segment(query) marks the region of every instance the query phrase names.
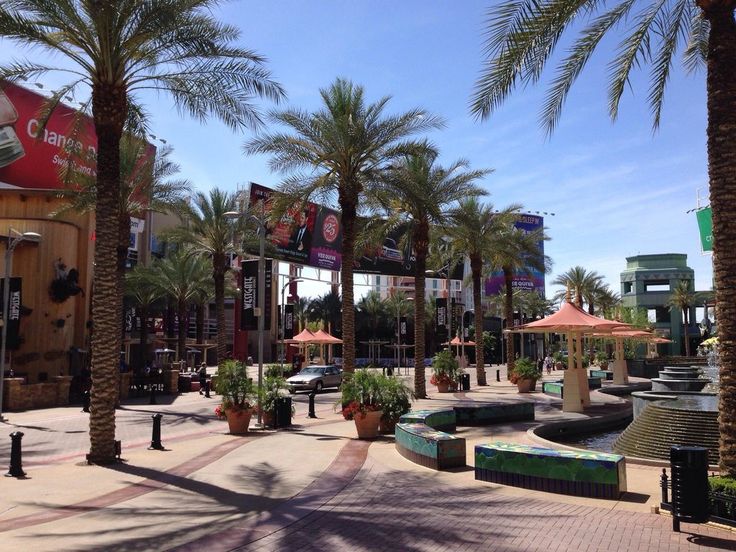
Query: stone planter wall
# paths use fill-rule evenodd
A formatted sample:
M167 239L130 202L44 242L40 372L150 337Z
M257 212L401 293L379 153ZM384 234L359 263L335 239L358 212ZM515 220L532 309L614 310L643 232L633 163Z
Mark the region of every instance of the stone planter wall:
M51 378L51 382L24 385L24 378L8 378L4 379L3 398L4 410L24 410L36 408L47 408L59 406L65 406L69 404L69 390L72 379L70 376L59 376Z

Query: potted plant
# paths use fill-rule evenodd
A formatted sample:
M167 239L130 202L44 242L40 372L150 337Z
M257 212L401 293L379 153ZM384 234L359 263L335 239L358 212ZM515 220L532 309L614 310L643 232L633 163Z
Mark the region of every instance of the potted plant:
M567 360L566 356L562 353L558 351L553 354L553 358L555 362L555 369L560 370L566 369L567 365Z
M603 351L600 351L596 353L595 357L597 362L599 366L602 370L606 370L608 367L609 363L608 359L608 355Z
M285 397L285 391L287 388L286 379L281 376L276 372L268 372L263 380L260 392L260 406L262 414L263 425L268 426L275 426L277 404L279 400Z
M511 378L511 382L516 383L520 393L524 393L533 391L535 387L537 379L541 377L541 373L537 368L535 362L527 357L519 358L515 363L514 370Z
M457 385L458 377L462 372L456 359L449 350L444 350L436 353L432 360L432 368L433 374L430 380L430 383L437 386L440 393L448 392L451 388L456 389Z
M388 378L380 373L364 369L360 369L351 374L345 374L341 388L341 396L340 403L343 417L347 420L351 420L355 422L358 438L363 439L372 439L377 437L380 420L383 413L381 402Z
M398 378L387 378L382 390L381 405L383 413L380 422L379 431L382 433L394 433L396 424L401 416L409 412L414 395L412 391Z
M256 394L252 380L247 377L246 367L240 362L233 360L225 360L218 367L216 392L222 397L222 404L215 409L216 415L227 417L230 433L235 434L247 433L251 417L254 410Z

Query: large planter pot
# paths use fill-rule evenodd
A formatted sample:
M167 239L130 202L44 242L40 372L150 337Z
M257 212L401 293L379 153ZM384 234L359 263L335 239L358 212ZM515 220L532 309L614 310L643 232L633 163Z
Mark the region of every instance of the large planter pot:
M599 365L600 369L603 370L607 370L609 365L610 364L606 361L607 362L601 362Z
M555 369L558 370L562 370L566 367L565 366L562 362L556 362L555 365Z
M242 434L247 433L250 421L253 413L253 409L246 409L242 410L238 409L226 409L226 415L230 432L232 434Z
M380 411L370 411L363 415L359 414L354 416L354 420L359 440L360 439L375 439L378 435L378 430L381 416L384 412Z
M394 419L390 420L381 419L379 426L379 432L382 434L391 434L395 433L395 429L398 419Z
M520 379L517 381L518 393L527 393L533 391L535 387L536 383L536 379L528 379Z
M438 392L441 393L446 393L450 391L450 383L439 383L437 384Z

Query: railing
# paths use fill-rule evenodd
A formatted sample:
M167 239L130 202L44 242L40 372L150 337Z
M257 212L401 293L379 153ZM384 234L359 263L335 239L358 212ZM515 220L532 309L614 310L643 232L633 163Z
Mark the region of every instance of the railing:
M709 496L710 510L709 521L710 521L733 527L736 527L736 496L710 491ZM672 504L670 498L671 480L668 476L666 471L663 467L660 479L661 497L660 508L665 511L672 512Z

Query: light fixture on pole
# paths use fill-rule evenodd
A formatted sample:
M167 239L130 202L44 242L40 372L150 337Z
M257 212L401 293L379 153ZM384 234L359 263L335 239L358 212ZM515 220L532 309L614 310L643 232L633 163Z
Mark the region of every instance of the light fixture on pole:
M248 212L244 213L234 211L230 211L223 213L226 218L236 219L242 217L256 222L258 226L259 244L258 273L258 286L257 293L258 307L254 309L254 313L258 318L258 378L257 382L258 392L258 400L257 425L262 426L262 414L261 401L263 382L263 354L264 348L265 310L265 235L267 216L263 207L262 202L259 202L260 207L260 216Z
M283 377L284 371L284 362L286 354L285 333L286 310L285 289L293 283L303 282L302 278L296 278L290 275L288 275L289 280L281 287L281 306L282 310L281 317L281 330L280 334L281 338L281 374Z
M7 246L4 259L5 261L5 273L3 283L2 324L2 330L0 334L0 421L4 421L2 408L3 404L3 385L5 374L5 361L7 336L10 288L10 279L12 272L12 260L13 252L17 245L24 241L38 243L41 239L41 235L35 232L27 232L21 233L10 227L7 239ZM11 235L15 233L15 238Z

